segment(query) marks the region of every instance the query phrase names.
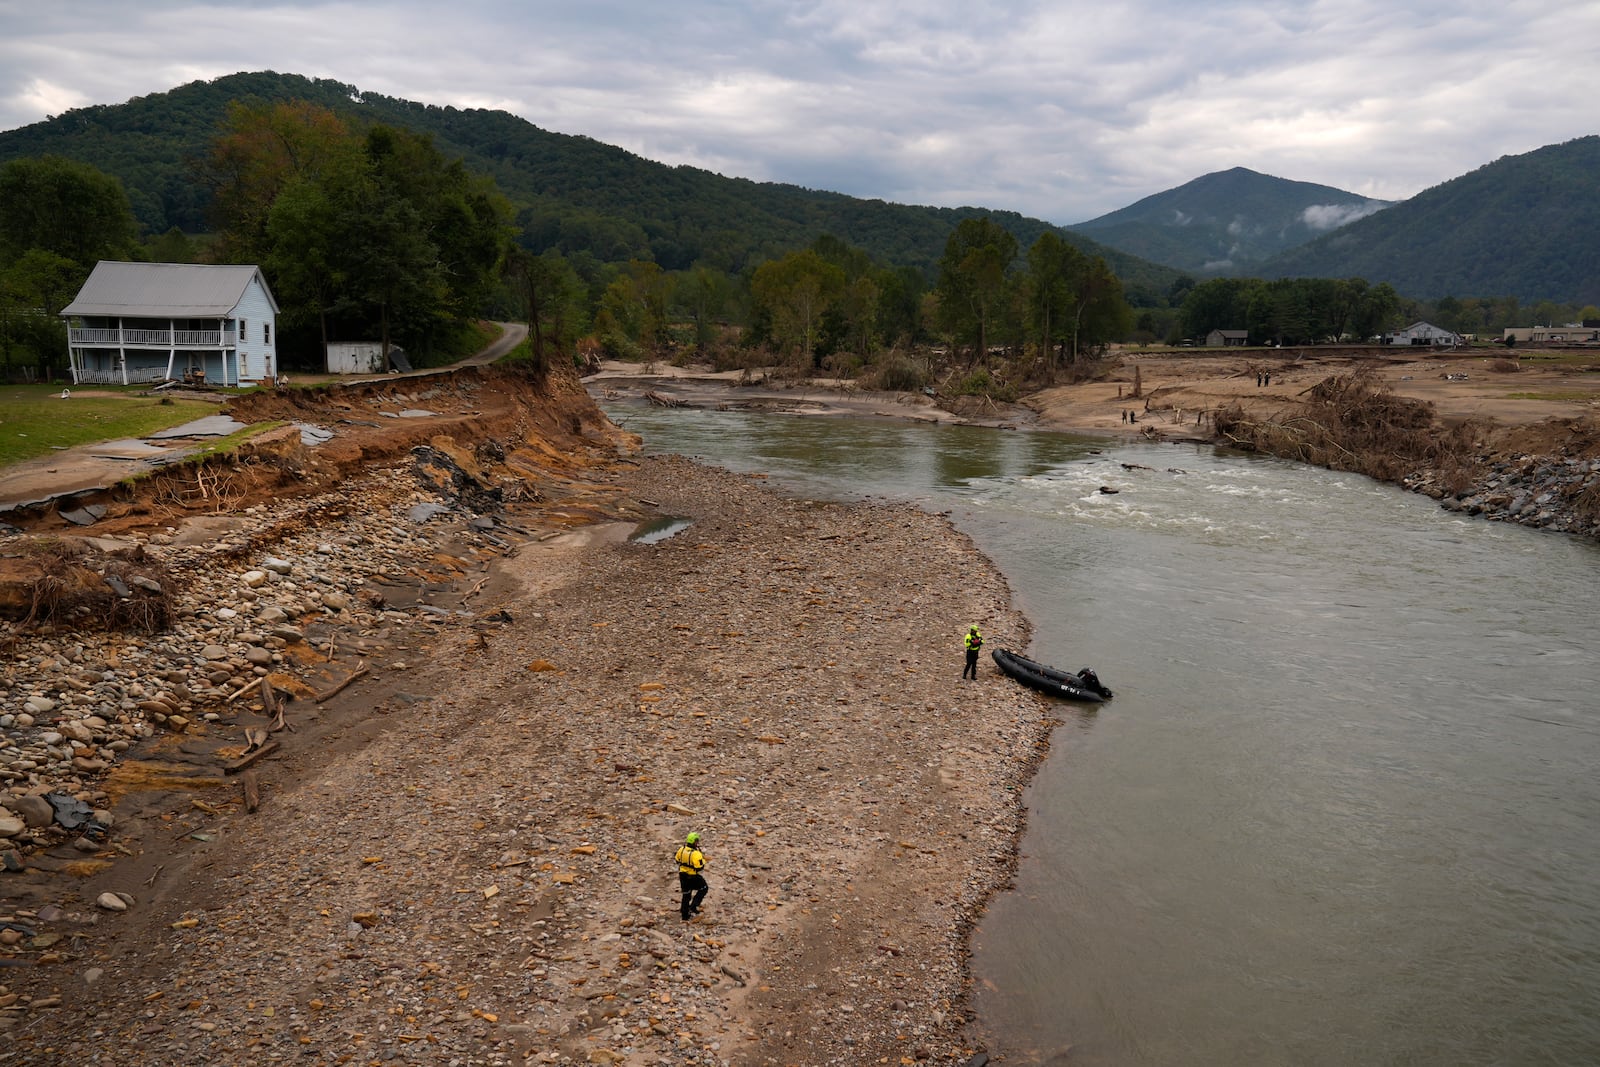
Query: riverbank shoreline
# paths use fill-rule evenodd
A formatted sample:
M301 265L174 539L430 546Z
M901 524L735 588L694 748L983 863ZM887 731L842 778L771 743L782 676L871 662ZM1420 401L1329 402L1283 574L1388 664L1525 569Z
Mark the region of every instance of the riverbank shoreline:
M1447 457L1445 465L1419 456L1391 483L1429 496L1456 513L1600 540L1600 355L1557 351L1512 353L1400 351L1377 358L1369 349L1355 354L1281 349L1183 355L1127 349L1116 354L1101 378L1042 390L1009 405L981 404L969 398L861 392L844 382L747 382L741 373L611 362L585 380L595 399L647 398L659 404L808 415L883 417L1017 430L1043 430L1127 441L1165 441L1240 446L1215 431L1219 412L1239 413L1248 419L1288 425L1306 417L1308 396L1328 378L1362 372L1395 397L1426 405L1439 433L1470 423L1478 430L1471 454Z
M138 795L88 853L65 840L35 864L12 918L32 931L9 951L29 966L6 973L6 1043L30 1063L182 1063L236 1062L263 1053L478 1063L850 1064L907 1058L961 1065L976 1051L966 1027L966 937L987 899L1009 880L1025 815L1019 795L1048 746L1052 707L986 667L980 681L961 683L959 636L969 621L985 624L991 643L1027 647L1028 629L996 568L946 519L904 505L819 503L775 492L753 479L669 457L623 460L585 491L627 526L538 527L535 506L512 508L493 536L521 547L481 553L449 582L433 563L431 605L392 601L329 645L348 685L326 700L289 702L282 752L256 765L262 808L248 814L232 777L211 774ZM330 569L329 531L307 526L270 543L275 568L222 648L229 657L274 608L318 650L335 610L305 599ZM39 674L26 688L72 695L67 679L99 675L95 690L165 680L187 651L107 634L53 659L48 636L17 658ZM136 754L144 764L216 763L266 710L244 697L217 710ZM712 891L699 922L677 918L672 847L689 828L704 834ZM218 557L215 589L240 585L270 546L236 529L245 551ZM691 520L684 532L648 547L617 536L652 513ZM269 674L289 694L297 641L257 639L283 657ZM347 493L393 492L405 473L394 469ZM409 540L379 573L429 555ZM63 699L51 716L55 727L92 706ZM122 911L95 905L106 892L132 898ZM98 862L81 876L65 870L73 854ZM395 522L373 497L374 530Z

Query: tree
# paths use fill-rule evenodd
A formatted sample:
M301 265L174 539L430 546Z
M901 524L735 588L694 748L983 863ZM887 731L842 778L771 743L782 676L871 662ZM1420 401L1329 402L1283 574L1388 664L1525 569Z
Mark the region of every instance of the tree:
M1246 321L1250 335L1260 341L1270 340L1278 345L1304 343L1318 333L1313 326L1306 280L1279 280L1256 287L1251 294Z
M595 331L603 345L615 356L624 358L657 351L665 336L668 296L672 287L672 278L651 260L630 260L607 284L598 301L599 307L595 317Z
M43 250L68 259L88 273L99 260L137 258L136 223L127 197L118 181L89 165L51 156L13 160L0 169L0 262L12 262L30 250Z
M1185 299L1182 308L1184 336L1200 338L1215 329L1242 329L1247 322L1252 294L1264 284L1259 280L1243 278L1217 278L1202 283L1194 287Z
M450 316L463 319L479 313L498 283L501 259L509 247L514 209L490 182L470 174L459 160L448 159L425 135L379 125L367 132L364 148L374 179L393 195L414 207L423 233L435 252L444 283L444 294Z
M693 328L696 353L704 358L708 344L714 335L714 318L721 314L729 299L732 284L725 273L703 263L698 263L677 277L675 301L689 313Z
M1049 232L1041 235L1028 252L1027 313L1052 372L1059 365L1058 353L1070 353L1070 361L1076 364L1082 353L1128 333L1133 324L1133 316L1124 298L1120 281L1101 257L1089 257L1057 235Z
M56 253L40 249L26 251L0 275L0 361L8 375L15 366L35 366L45 378L63 364L67 346L66 329L58 314L81 286L86 274L77 263Z
M912 266L879 270L874 274L879 293L877 304L877 320L874 331L877 339L891 347L903 344L909 345L922 336L922 301L928 284L921 272Z
M844 270L826 261L813 249L788 254L780 260L766 262L756 269L751 282L752 296L758 308L769 316L774 342L783 353L801 356L810 365L815 365L817 336L823 315L843 291L845 284Z
M215 189L210 214L220 238L217 253L222 262L259 262L267 258L270 247L267 232L272 209L279 195L295 181L318 181L331 171L347 168L360 153L360 144L342 120L327 109L301 101L261 104L231 103L223 132L212 143L205 168Z
M1073 319L1071 360L1075 364L1084 352L1099 348L1111 340L1124 335L1132 328L1132 312L1123 296L1121 281L1101 257L1085 258L1081 273L1074 280Z
M340 227L359 226L359 220L352 212L339 210L341 184L325 173L322 181L300 180L281 191L273 205L266 226L267 254L261 262L273 283L280 305L280 330L315 325L323 351L329 341L329 312L354 311L344 284L351 266L344 259L353 235L342 231ZM359 173L351 172L343 181L360 182Z
M1560 324L1565 320L1560 306L1551 300L1542 300L1535 304L1531 313L1534 325L1551 326Z
M945 326L957 340L972 340L972 361L983 358L987 351L989 330L1005 296L1008 271L1017 254L1017 241L1011 233L987 217L964 219L950 235L940 261L938 282L939 310Z
M1397 323L1401 302L1399 294L1386 282L1372 287L1364 293L1351 324L1351 334L1362 339L1379 335Z
M842 271L843 283L837 297L825 313L827 336L822 346L825 351L831 352L841 348L865 359L875 339L881 289L874 275L870 254L826 233L813 242L812 249L826 262Z
M1341 340L1350 332L1360 333L1353 326L1370 287L1364 278L1349 278L1334 281L1328 321L1329 335L1335 340Z
M145 250L151 262L168 263L195 263L198 259L196 245L179 228L173 227L158 237L146 239Z
M1456 333L1473 332L1472 326L1469 325L1465 307L1460 299L1447 294L1435 301L1433 318L1434 324Z
M426 337L445 315L446 279L436 246L428 238L419 208L394 191L377 183L362 183L351 190L353 198L342 205L345 214L340 228L353 233L346 249L342 279L348 297L370 314L376 313L380 337L386 356L396 333L408 337Z
M513 246L505 258L504 272L521 304L522 315L528 325L530 346L534 367L541 371L548 367L551 351L572 350L576 343L579 302L583 291L582 282L569 264L558 254L552 251L536 256L519 246Z
M877 281L869 274L864 273L845 283L836 303L836 309L841 321L844 345L848 350L864 359L875 342L880 290Z
M324 345L332 336L380 336L387 352L392 339L425 353L457 322L481 314L500 284L500 261L509 243L510 206L494 188L439 152L427 137L378 125L357 134L324 109L298 103L233 109L233 123L214 143L210 165L218 180L219 253L224 257L262 263L279 294L286 327L305 331L315 322Z
M1040 350L1052 372L1058 364L1057 338L1061 338L1060 349L1066 348L1066 333L1063 324L1075 302L1071 286L1074 279L1083 273L1083 253L1055 233L1047 232L1040 236L1028 250L1028 281L1027 290L1029 322L1035 332Z

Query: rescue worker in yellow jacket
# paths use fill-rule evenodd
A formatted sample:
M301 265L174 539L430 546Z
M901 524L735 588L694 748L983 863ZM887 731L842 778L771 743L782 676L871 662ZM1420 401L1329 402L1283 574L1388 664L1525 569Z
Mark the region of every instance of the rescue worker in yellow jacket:
M701 904L708 891L708 885L702 873L706 859L699 846L701 835L697 832L689 832L686 837L684 845L680 846L675 855L675 861L678 865L681 894L681 913L683 921L689 921L699 912Z
M977 668L979 653L983 644L983 638L977 625L973 624L964 638L965 656L965 664L962 674L963 680L970 676L973 680L977 680Z

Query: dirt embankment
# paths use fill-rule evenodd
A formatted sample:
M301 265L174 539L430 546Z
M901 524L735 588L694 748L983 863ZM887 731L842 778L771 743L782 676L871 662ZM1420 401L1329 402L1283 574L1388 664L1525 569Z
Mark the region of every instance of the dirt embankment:
M286 426L259 434L225 456L192 458L38 507L18 509L4 516L9 522L34 532L69 528L59 512L93 506L102 515L89 533L104 534L145 526L171 525L189 515L230 513L271 501L320 493L371 464L380 463L438 439L448 439L464 457L484 446L484 467L504 462L506 482L570 474L580 446L604 440L614 432L570 369L558 368L545 375L500 367L464 367L451 372L366 382L258 392L230 400L226 410L242 423L285 422ZM52 461L52 465L71 463L71 457Z

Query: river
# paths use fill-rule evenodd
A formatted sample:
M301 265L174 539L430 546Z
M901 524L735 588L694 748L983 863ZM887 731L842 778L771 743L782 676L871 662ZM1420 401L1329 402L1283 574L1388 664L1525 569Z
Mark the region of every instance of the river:
M1011 1062L1092 1065L1599 1064L1600 1048L1600 670L1594 652L1600 548L1571 538L1448 514L1428 499L1358 477L1192 445L1126 444L1059 435L860 420L612 407L611 414L657 450L771 475L805 493L836 498L897 497L946 511L1002 569L1035 628L1030 654L1063 667L1093 666L1118 695L1102 709L1063 704L1052 753L1026 795L1031 815L1014 889L996 897L973 939L979 1025Z

